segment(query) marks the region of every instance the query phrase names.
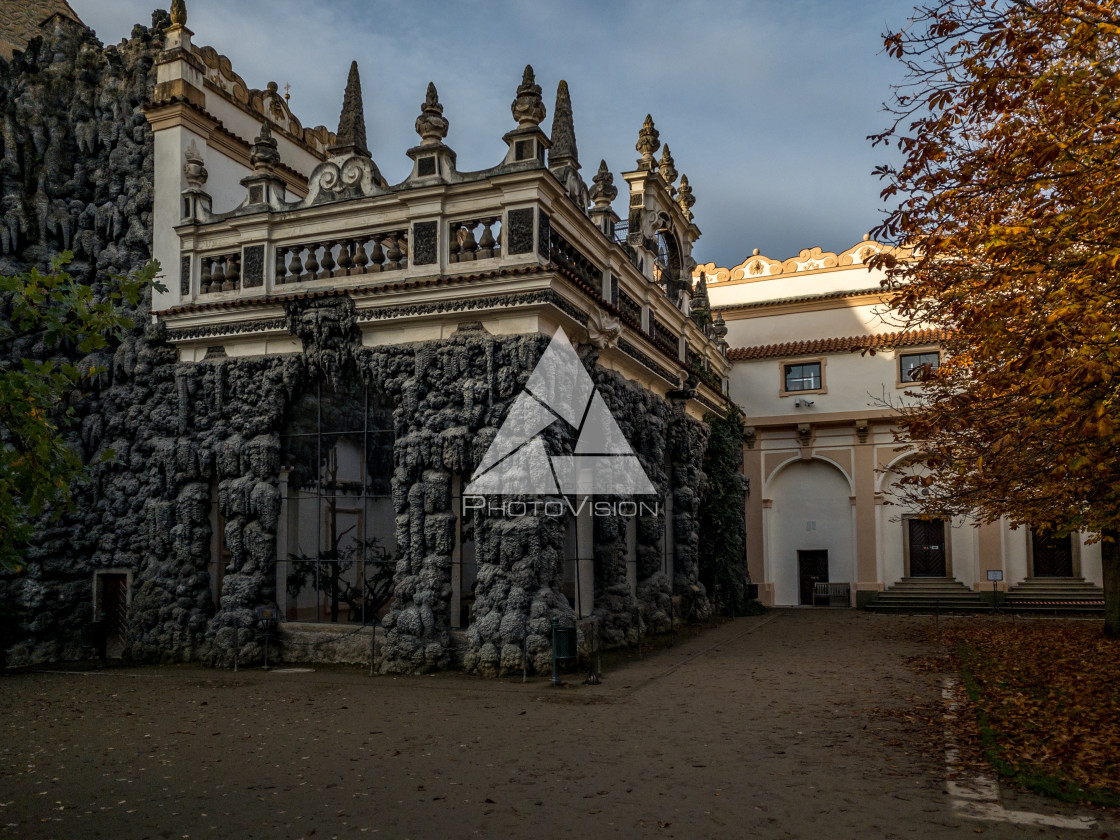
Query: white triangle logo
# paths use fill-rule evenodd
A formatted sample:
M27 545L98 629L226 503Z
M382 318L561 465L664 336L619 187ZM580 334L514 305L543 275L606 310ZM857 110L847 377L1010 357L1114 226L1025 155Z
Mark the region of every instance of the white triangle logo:
M518 396L464 492L468 495L499 494L542 495L569 494L592 495L652 494L656 491L562 329L558 329L526 384L526 391ZM573 456L549 456L539 435L555 422L562 420L579 431Z

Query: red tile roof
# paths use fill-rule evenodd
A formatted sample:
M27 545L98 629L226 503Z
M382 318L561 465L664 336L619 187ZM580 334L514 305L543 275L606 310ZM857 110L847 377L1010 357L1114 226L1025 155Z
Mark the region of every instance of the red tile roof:
M798 356L810 354L847 352L886 349L936 343L946 340L949 336L948 331L940 329L925 329L913 331L886 333L838 338L824 338L749 347L732 348L728 352L728 359L733 362L760 359Z

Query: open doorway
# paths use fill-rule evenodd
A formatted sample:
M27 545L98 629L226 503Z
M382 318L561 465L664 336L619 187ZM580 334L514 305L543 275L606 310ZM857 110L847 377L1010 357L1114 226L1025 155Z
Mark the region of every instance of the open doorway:
M799 604L804 605L814 605L814 584L829 582L828 555L828 550L798 550L799 582Z
M94 595L94 620L101 622L101 631L105 646L104 657L118 659L123 656L128 631L129 589L129 574L124 571L95 572Z

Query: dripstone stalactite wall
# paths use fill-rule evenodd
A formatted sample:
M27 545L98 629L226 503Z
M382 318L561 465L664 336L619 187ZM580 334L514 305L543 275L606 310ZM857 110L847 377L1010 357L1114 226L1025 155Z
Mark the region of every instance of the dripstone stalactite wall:
M218 354L200 363L180 364L163 330L140 309L135 330L115 348L82 361L102 367L83 403L71 440L91 462L112 449L114 459L93 468L90 483L78 491L75 511L41 527L22 573L0 575L0 602L17 618L14 632L4 641L13 664L92 656L80 629L93 618L93 573L120 569L132 575L123 656L132 661L201 661L220 666L232 662L235 627L243 663L263 657L263 634L255 608L277 602L276 563L280 511L281 437L291 405L318 383L363 384L393 409L395 440L391 483L398 552L377 666L382 672L417 673L452 666L451 575L457 520L452 501L453 479L466 480L481 459L550 339L542 335L496 337L469 323L445 341L363 348L350 301L291 305L289 330L303 341L303 354L237 359ZM102 48L87 29L62 20L0 72L2 218L0 224L0 270L14 274L68 247L74 251L73 273L103 293L113 272L126 272L150 259L153 140L140 108L152 89L152 64L168 20L158 12L152 30L141 27L121 46ZM595 350L581 349L594 382L664 500L672 497L672 517L645 515L637 521L637 595L632 595L627 576L626 522L620 518L595 519L595 614L605 646L632 643L638 634L668 629L673 590L691 616L704 617L711 607L697 582L698 506L706 484L700 468L708 430L677 406L596 365ZM475 526L478 568L474 615L462 664L468 671L489 675L519 670L524 648L534 671L549 670L551 619L574 617L561 589L565 521L548 517L485 516ZM215 521L222 521L228 554L218 602L213 602L211 572ZM674 582L661 571L668 528L675 548ZM12 346L11 360L46 352L32 338ZM552 429L551 447L570 453L571 442Z
M151 132L141 109L155 83L153 67L168 20L166 13L156 12L151 27L135 26L131 37L117 46L104 47L86 27L57 16L10 62L0 61L0 272L13 275L34 266L45 269L53 256L69 249L75 255L67 270L102 295L112 286L111 275L139 267L151 258L153 145ZM0 577L0 602L7 613L4 623L14 662L87 656L77 629L93 616L90 593L93 568L137 566L149 547L141 526L144 501L149 492L147 429L161 427L175 353L160 342L158 330L144 326L145 311L135 317L139 325L119 347L83 358L71 354L86 370L95 365L105 370L91 385L92 394L79 404L79 423L69 431L72 443L90 461L109 446L116 452L117 464L101 467L92 486L77 493L78 512L52 524L44 523L29 550L24 575ZM49 355L39 336L18 337L4 347L8 363Z

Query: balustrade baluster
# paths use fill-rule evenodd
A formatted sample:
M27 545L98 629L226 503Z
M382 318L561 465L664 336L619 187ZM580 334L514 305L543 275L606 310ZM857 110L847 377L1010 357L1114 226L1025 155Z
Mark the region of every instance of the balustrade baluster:
M350 274L352 265L351 250L354 244L353 240L344 240L340 242L339 255L337 263L338 267L335 272L335 276L345 276Z
M289 268L289 273L285 282L299 282L304 269L302 259L303 246L295 246L290 249L292 254L292 259Z
M478 250L477 255L479 259L486 259L494 257L494 249L495 241L491 229L496 220L493 219L483 220L484 231L478 245Z
M388 243L386 255L387 261L386 270L399 270L401 267L401 259L403 255L399 234L391 233L385 237Z
M240 273L239 254L234 254L229 257L226 263L226 279L222 287L222 291L231 291L240 289Z
M450 223L449 249L448 262L455 263L459 261L461 248L459 237L459 231L462 226L461 223Z
M278 245L275 250L275 284L279 285L284 283L287 270L286 265L286 260L287 248Z
M322 262L322 266L321 277L331 277L336 276L335 270L336 262L333 255L333 250L336 243L332 241L329 241L324 244L324 254Z
M365 249L366 237L360 237L354 241L354 248L353 263L354 267L351 272L353 274L361 274L366 273L369 260Z
M379 234L373 234L370 239L371 244L369 272L374 273L380 272L384 269L382 265L385 259L385 256L382 249L383 235Z
M463 238L462 247L460 254L460 261L474 261L476 258L476 253L479 247L475 239L473 224L468 222L464 226L465 233Z
M305 263L305 269L309 275L308 279L311 280L317 279L320 266L317 257L317 253L319 246L316 242L307 246L308 253L308 257Z
M223 284L225 279L224 264L224 260L220 258L213 259L212 266L210 291L214 293L222 291Z
M208 294L210 290L209 288L211 280L211 260L207 257L200 258L200 279L199 294Z

